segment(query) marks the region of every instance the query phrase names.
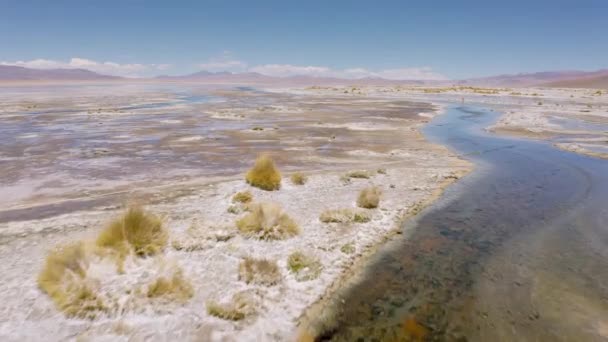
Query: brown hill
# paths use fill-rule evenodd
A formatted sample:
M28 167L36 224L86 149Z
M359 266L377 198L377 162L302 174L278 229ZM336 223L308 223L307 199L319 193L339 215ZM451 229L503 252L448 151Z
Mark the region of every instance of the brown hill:
M88 70L82 69L34 69L17 66L0 65L0 81L36 81L41 80L45 81L50 80L64 81L77 80L107 80L122 79L121 77L104 75L93 72Z
M608 69L588 72L584 71L552 71L532 73L525 73L510 75L501 75L488 77L463 80L458 82L460 84L466 84L480 86L509 87L551 86L565 82L586 79L590 79L603 76L608 75Z
M566 80L545 84L545 86L555 87L574 88L585 88L604 89L608 89L608 72L607 70L606 75L602 75L593 77L586 77Z

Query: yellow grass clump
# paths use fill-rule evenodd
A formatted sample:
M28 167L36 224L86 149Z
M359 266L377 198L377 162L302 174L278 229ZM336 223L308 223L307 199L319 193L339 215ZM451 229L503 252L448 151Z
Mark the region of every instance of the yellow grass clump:
M341 246L340 251L345 254L352 254L356 252L356 249L353 243L351 242Z
M152 284L150 284L147 290L147 296L150 298L157 298L162 297L174 301L185 302L195 294L192 286L188 280L184 277L181 269L177 269L170 277L162 276L158 277Z
M308 181L308 177L305 175L299 172L298 172L291 174L291 182L296 185L303 185Z
M95 284L87 279L87 270L92 253L93 246L85 245L82 241L62 247L51 252L47 257L46 262L38 278L38 285L41 290L48 294L58 308L65 313L68 317L89 318L94 318L101 312L105 311L106 309L102 300L96 293Z
M229 303L221 303L211 300L206 303L207 311L210 315L224 319L236 321L241 320L250 315L255 313L256 302L250 293L245 291L243 291L235 294Z
M261 155L256 160L253 168L248 171L246 175L246 181L251 185L261 189L271 191L280 189L281 183L281 175L271 157L267 155Z
M244 192L239 192L235 194L232 198L232 202L235 203L248 203L252 201L253 200L253 196L250 191L242 191Z
M362 190L359 194L357 201L357 205L362 208L370 209L377 208L379 204L381 193L380 188L376 186L372 186Z
M350 178L354 178L369 179L372 175L372 173L368 171L364 170L358 170L356 171L351 171L346 174L347 177Z
M239 264L239 280L243 280L248 284L257 284L271 286L277 284L281 279L279 268L276 262L265 259L258 259L247 257Z
M297 281L306 281L316 279L320 274L322 269L322 265L317 257L311 256L298 251L296 251L288 256L287 263L287 267L289 271L295 275Z
M114 249L124 256L132 251L139 256L153 255L162 252L166 246L168 241L168 232L164 227L161 220L152 214L148 213L139 207L131 207L120 217L114 220L106 229L101 232L96 241L98 246Z
M265 240L279 240L293 237L299 233L299 228L295 222L285 213L279 205L272 203L258 203L251 205L250 212L236 222L236 225L240 232L245 235Z
M326 223L346 223L350 222L365 223L371 221L371 217L368 213L361 210L352 209L348 208L342 209L332 209L326 210L322 212L319 218L320 221Z
M351 222L353 215L352 209L329 209L322 212L319 218L320 221L326 223L342 223Z

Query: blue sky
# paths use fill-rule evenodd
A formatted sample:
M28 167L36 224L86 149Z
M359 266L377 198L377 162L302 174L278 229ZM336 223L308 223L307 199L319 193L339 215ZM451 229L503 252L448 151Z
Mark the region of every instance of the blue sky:
M139 0L103 1L79 0L29 1L0 0L0 63L44 68L57 67L84 67L105 73L136 76L189 73L200 70L256 71L274 75L307 74L323 76L361 77L366 76L436 78L461 78L510 73L573 69L588 70L608 68L608 0L499 1L311 1L163 1Z

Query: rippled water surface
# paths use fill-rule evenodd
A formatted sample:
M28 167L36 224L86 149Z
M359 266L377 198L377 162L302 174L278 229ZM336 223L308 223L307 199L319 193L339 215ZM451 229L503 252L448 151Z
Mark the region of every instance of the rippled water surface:
M334 305L327 308L336 321L318 323L325 328L321 340L463 340L486 341L604 341L608 339L608 189L608 162L557 150L545 143L496 137L482 130L497 118L497 113L471 108L453 107L428 125L425 134L432 140L447 145L477 165L476 170L447 190L442 199L404 227L404 237L394 240L376 254L366 269L362 280L339 293Z

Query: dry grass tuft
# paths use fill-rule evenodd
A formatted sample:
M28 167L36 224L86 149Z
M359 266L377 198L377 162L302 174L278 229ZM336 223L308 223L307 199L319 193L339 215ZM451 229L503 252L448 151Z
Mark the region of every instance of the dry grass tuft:
M348 208L342 209L333 209L327 210L322 213L319 218L320 221L326 223L349 223L347 222L365 223L371 221L371 216L366 212L359 210L352 209Z
M259 203L251 205L249 214L247 214L235 223L240 232L245 235L265 240L279 240L293 237L299 233L299 229L297 225L277 204L271 203Z
M359 194L357 201L357 205L362 208L372 209L378 207L380 199L381 193L381 189L376 186L372 186L362 190Z
M358 170L356 171L351 171L346 174L347 177L350 178L354 178L367 179L371 178L372 174L371 172L364 170Z
M104 303L97 295L94 284L87 279L87 270L92 253L93 247L82 242L78 242L52 251L47 257L45 265L38 277L38 284L39 288L48 294L58 308L65 313L68 317L89 318L94 318L100 313L106 310Z
M150 298L158 298L160 297L168 299L172 301L185 302L195 294L192 286L188 280L184 277L181 269L177 269L170 278L162 276L158 278L151 284L149 286L147 290L147 296Z
M144 256L157 254L163 251L167 244L168 240L168 233L164 227L161 220L152 214L148 213L139 207L130 207L123 216L115 220L104 230L99 235L96 242L99 247L113 248L123 256L132 251L139 256Z
M293 273L298 281L306 281L316 279L320 274L322 269L322 265L317 257L305 254L301 252L297 251L289 255L287 262L287 266L290 272Z
M319 220L325 223L344 223L352 221L353 213L352 209L329 209L331 210L326 210L320 215Z
M271 157L267 155L261 155L256 160L253 168L248 171L246 175L246 181L251 185L261 189L271 191L280 189L281 183L281 175Z
M357 250L352 242L350 243L348 243L341 246L340 251L345 254L352 254Z
M251 192L249 191L242 191L244 192L239 192L235 194L232 198L232 202L235 203L248 203L252 201L253 200L253 196Z
M210 300L206 305L208 314L217 317L228 320L232 320L234 321L241 320L250 315L254 314L256 305L254 298L249 292L244 291L235 294L232 298L232 301L228 303L220 303Z
M353 220L353 222L360 223L366 223L371 221L371 216L369 213L358 210L356 211L354 211Z
M299 172L298 172L291 174L291 182L296 185L303 185L308 181L308 177L305 175Z
M248 284L257 284L271 286L277 284L281 279L279 268L276 262L264 259L258 259L247 257L239 264L239 280L243 280Z
M243 208L239 206L235 205L230 205L227 209L227 211L228 213L236 215L240 214L243 210Z

